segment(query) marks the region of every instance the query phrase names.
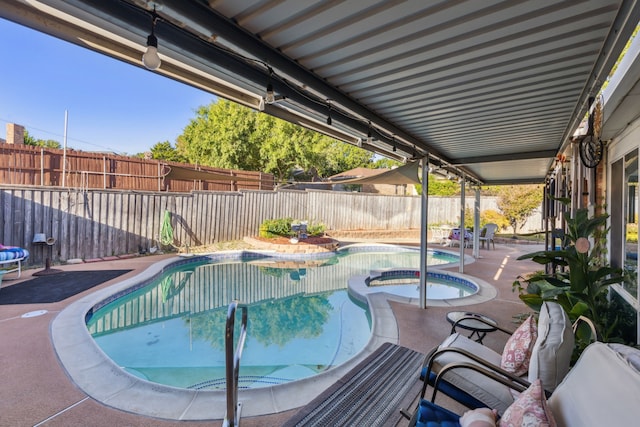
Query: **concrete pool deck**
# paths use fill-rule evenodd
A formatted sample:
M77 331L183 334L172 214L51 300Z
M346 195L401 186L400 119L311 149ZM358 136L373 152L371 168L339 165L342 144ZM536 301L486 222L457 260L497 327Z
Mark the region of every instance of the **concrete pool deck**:
M0 361L4 373L0 396L0 426L31 426L110 425L170 426L211 425L211 421L168 421L160 411L155 415L132 414L133 409L116 409L113 393L105 400L99 399L78 387L61 364L59 358L67 357L81 371L93 365L103 365L99 369L112 369L107 363L97 363L89 355L82 355L74 350L74 341L83 337L74 335L61 312L68 307L78 307L112 285L125 282L158 262L170 259L169 254L136 258L56 267L67 270L98 269L134 269L125 275L58 303L0 305L0 331L3 343L0 349ZM481 250L479 259L465 267L465 273L485 282L495 289L495 297L483 302L467 300L456 308L486 313L508 327L514 315L529 311L511 290L511 283L520 274L538 269L537 265L527 261L516 261L517 256L539 249L535 246L503 245L498 244L495 251ZM375 322L379 324L375 343L391 341L425 353L448 335L450 326L445 317L452 305L421 310L416 305L399 298L388 299L379 293L371 302L379 306ZM278 426L293 414L296 409L286 409L282 405L274 407L275 415L250 416L251 402L241 393L240 398L243 402L242 426ZM159 389L152 393L142 391L142 406L159 408L163 412L168 401L176 400ZM195 413L215 404L210 398L199 401L199 397L181 406ZM26 270L20 280L13 280L10 273L2 287L18 285L39 270ZM294 408L315 396L301 396L299 401L292 400L297 391L278 398L290 400L288 407ZM484 341L499 350L504 343L504 337L491 333ZM54 349L51 337L52 333L60 341ZM403 245L418 243L409 241L396 242ZM39 313L31 317L21 317L26 313ZM457 266L446 269L457 273ZM66 346L66 357L59 349ZM317 390L325 387L319 383Z

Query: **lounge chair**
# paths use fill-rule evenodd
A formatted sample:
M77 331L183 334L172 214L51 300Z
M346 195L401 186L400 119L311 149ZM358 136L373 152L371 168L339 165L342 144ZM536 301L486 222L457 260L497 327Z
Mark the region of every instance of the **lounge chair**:
M493 248L495 249L494 235L498 228L497 224L491 223L487 223L481 232L481 235L479 236L479 240L482 246L480 247L484 248L485 242L487 243L487 249L490 249L490 244L493 244Z
M4 274L17 271L18 279L21 275L22 262L26 260L29 256L28 250L17 247L0 245L0 269L1 267L0 274L4 275ZM4 269L6 265L8 268Z
M510 425L522 425L518 422L525 413L531 423L531 417L543 423L534 425L554 425L552 419L558 427L625 426L637 425L640 418L640 406L637 401L640 394L640 350L619 344L607 344L596 342L589 345L583 352L576 364L557 387L548 400L544 393L540 392L540 382L536 381L523 392L503 415L501 422ZM408 426L452 427L460 426L460 416L422 398ZM503 380L506 387L511 383L505 379L497 376L497 380Z
M552 392L569 370L571 357L574 347L574 336L570 320L561 306L554 302L546 302L542 305L537 325L533 318L529 318L509 339L502 354L458 333L451 334L443 343L428 354L421 375L424 381L421 398L424 398L428 383L434 387L431 401L435 401L436 392L441 391L470 408L487 407L497 409L501 415L513 402L514 398L509 387L474 370L477 366L509 379L515 389L525 390L535 379L541 379L547 391ZM511 332L498 326L497 330L507 333ZM531 356L518 358L519 355Z

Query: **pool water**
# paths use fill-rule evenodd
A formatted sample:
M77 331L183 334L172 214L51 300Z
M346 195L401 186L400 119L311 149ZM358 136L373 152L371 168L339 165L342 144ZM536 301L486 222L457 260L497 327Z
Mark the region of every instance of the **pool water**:
M436 278L429 274L427 281L427 295L429 299L436 300L448 300L467 297L473 295L479 291L476 285L453 281L451 275L447 278ZM408 298L419 298L420 290L419 276L412 279L392 279L372 280L366 284L372 288L377 288L391 294Z
M150 381L183 388L202 389L225 389L224 332L229 301L236 300L248 305L248 334L241 362L239 387L254 388L280 384L312 376L344 362L362 350L370 338L371 320L368 310L350 297L346 289L348 280L353 275L366 274L373 269L409 267L419 266L419 251L409 249L383 253L372 251L342 251L329 257L309 259L258 258L189 260L114 300L97 305L87 317L87 327L101 349L116 363L130 373ZM443 252L429 257L429 264L449 263L456 257Z

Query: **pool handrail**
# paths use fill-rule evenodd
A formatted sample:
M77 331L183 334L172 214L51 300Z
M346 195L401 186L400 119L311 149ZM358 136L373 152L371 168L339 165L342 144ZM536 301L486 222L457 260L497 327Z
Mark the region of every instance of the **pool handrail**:
M234 300L229 305L226 322L225 335L225 358L226 380L226 391L227 409L223 423L223 427L234 427L239 426L239 421L242 404L238 400L238 386L240 362L246 337L247 329L248 310L246 304L242 304L238 301ZM241 318L241 330L237 345L234 353L234 338L235 320L236 312L239 307L242 311Z

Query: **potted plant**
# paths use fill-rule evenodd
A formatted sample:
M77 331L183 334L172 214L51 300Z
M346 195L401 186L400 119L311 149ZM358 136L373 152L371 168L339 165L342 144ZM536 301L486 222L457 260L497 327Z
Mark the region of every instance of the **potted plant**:
M543 302L549 300L557 301L565 310L574 322L581 317L589 319L595 328L596 335L595 339L609 341L612 337L608 336L613 326L607 324L606 315L609 303L607 297L610 284L623 282L625 274L624 270L606 265L603 257L604 237L603 231L609 215L603 214L589 218L587 209L579 209L573 218L566 218L566 228L561 249L540 251L521 256L517 259L530 259L540 264L551 267L548 272L537 272L525 277L520 277L513 283L514 291L518 291L520 299L534 310L539 310ZM576 342L579 352L590 342L592 333L585 323L576 332ZM567 206L569 199L556 199Z

